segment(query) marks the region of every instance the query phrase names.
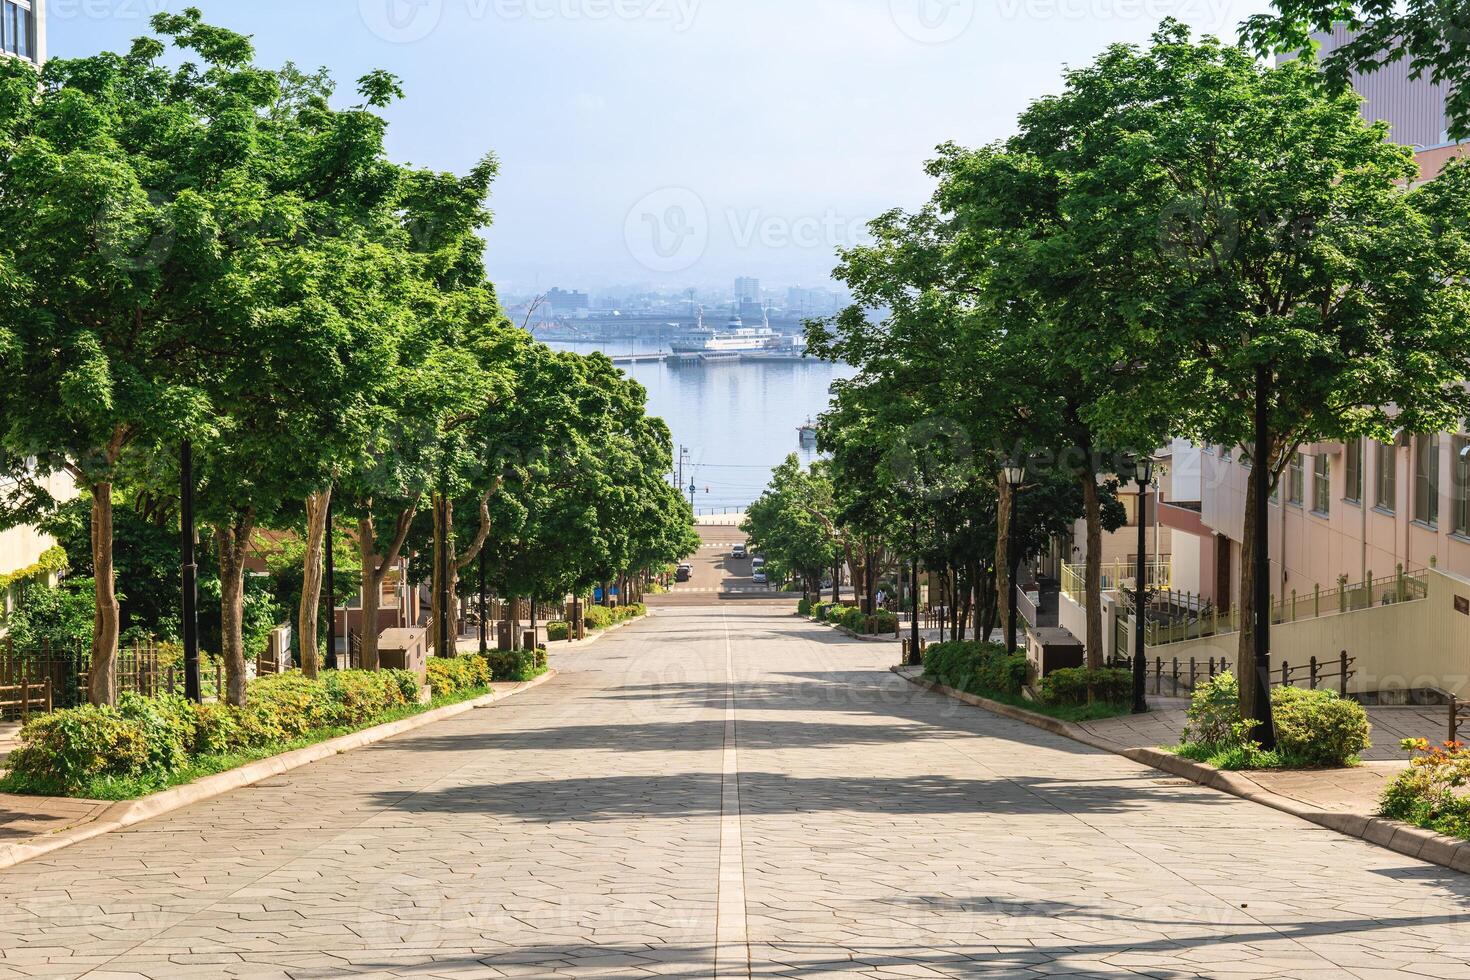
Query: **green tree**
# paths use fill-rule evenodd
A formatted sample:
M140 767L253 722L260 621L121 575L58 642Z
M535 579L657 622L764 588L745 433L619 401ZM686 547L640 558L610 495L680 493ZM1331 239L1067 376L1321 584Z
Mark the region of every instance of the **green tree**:
M1298 62L1272 69L1211 38L1192 43L1185 28L1167 21L1147 49L1114 45L1092 65L1068 73L1066 92L1028 113L1029 129L1045 127L1066 175L1055 210L1067 219L1041 247L1058 249L1076 267L1072 294L1127 351L1131 382L1098 403L1098 418L1121 421L1143 404L1178 414L1178 428L1203 442L1265 447L1252 453L1254 465L1268 467L1272 486L1303 443L1412 431L1438 431L1466 414L1470 318L1466 317L1465 170L1454 167L1432 185L1405 192L1415 170L1409 150L1386 142L1384 127L1365 124L1352 94L1324 95L1312 65ZM1250 622L1255 515L1266 502L1248 494L1241 588L1243 621ZM1249 628L1241 635L1242 704L1251 704L1256 680ZM1266 408L1266 427L1258 433L1252 419L1258 398Z
M232 155L240 151L242 123L261 105L261 90L270 84L239 61L239 41L202 26L194 13L163 25L182 53L203 61L170 71L160 64L165 45L157 38L141 38L128 53L49 61L41 75L19 58L0 61L0 227L7 381L0 391L0 443L18 491L9 495L4 521L32 519L54 504L33 477L65 471L90 500L95 593L89 697L95 704L115 701L115 664L119 625L113 542L113 488L122 466L143 447L169 443L199 423L205 400L199 389L192 326L224 285L227 272L218 258L218 206L239 194L230 177Z
M1420 0L1272 0L1275 13L1254 15L1243 26L1242 36L1264 57L1279 52L1294 52L1308 58L1316 55L1318 46L1312 39L1312 32L1330 32L1339 24L1353 33L1351 39L1322 60L1324 80L1337 92L1350 90L1354 73L1373 73L1386 65L1408 60L1411 79L1424 78L1449 85L1446 101L1450 140L1470 139L1470 31L1470 11L1463 4Z

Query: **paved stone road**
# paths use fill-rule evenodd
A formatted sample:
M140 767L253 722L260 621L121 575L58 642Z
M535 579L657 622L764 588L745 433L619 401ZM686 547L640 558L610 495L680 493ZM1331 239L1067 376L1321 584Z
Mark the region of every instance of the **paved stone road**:
M1109 976L1470 977L1470 880L921 691L885 672L891 647L853 641L767 606L674 607L557 660L565 676L500 705L278 777L270 782L0 873L0 977L698 977Z

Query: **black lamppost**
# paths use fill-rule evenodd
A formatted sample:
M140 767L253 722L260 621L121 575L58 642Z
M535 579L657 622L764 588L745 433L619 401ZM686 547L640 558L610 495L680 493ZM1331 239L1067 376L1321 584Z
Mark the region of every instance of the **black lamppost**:
M918 523L916 519L913 525L913 554L911 562L911 607L912 613L909 664L915 666L922 666L923 660L921 650L919 616L920 614L919 589Z
M190 701L202 703L202 695L199 658L197 603L197 565L195 547L194 488L191 442L187 439L182 442L180 453L181 527L181 590L182 636L184 652L185 694Z
M1004 477L1011 490L1008 521L1007 548L1007 571L1008 593L1006 633L1006 652L1014 652L1017 647L1017 608L1015 572L1019 564L1017 556L1019 543L1018 526L1018 493L1025 478L1026 470L1023 462L1010 461L1003 468Z
M1145 678L1147 667L1145 642L1147 601L1146 536L1146 518L1147 488L1152 482L1153 460L1147 456L1139 458L1125 457L1119 475L1125 482L1132 477L1138 486L1138 505L1136 509L1138 536L1135 576L1135 614L1133 680L1133 712L1139 715L1148 711L1145 694Z

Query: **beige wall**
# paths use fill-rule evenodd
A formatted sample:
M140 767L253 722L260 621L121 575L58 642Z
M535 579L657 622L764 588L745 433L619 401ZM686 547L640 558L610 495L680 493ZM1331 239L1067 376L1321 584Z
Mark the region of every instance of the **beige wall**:
M1465 697L1470 694L1470 616L1455 611L1456 596L1470 601L1470 578L1432 569L1426 576L1428 598L1273 626L1271 633L1271 663L1275 672L1284 660L1292 666L1307 664L1313 655L1321 662L1332 661L1345 649L1355 660L1356 675L1348 685L1349 693L1375 693L1434 688ZM1150 662L1161 656L1167 663L1176 657L1184 662L1224 656L1234 662L1238 648L1238 633L1148 648Z
M8 574L35 564L43 553L56 544L55 540L32 527L24 526L0 532L0 575ZM69 500L77 495L70 477L54 475L45 482L49 492L59 500ZM8 597L0 594L0 612L8 608Z
M1450 434L1444 434L1439 449L1439 519L1434 528L1412 520L1414 480L1412 443L1392 450L1396 479L1396 497L1392 510L1376 506L1377 456L1370 441L1364 454L1363 502L1346 501L1346 452L1342 443L1317 444L1306 448L1305 500L1302 506L1284 503L1285 489L1269 507L1271 582L1274 597L1334 587L1341 574L1356 582L1370 573L1376 577L1391 575L1401 563L1409 571L1424 569L1434 561L1447 570L1470 577L1470 539L1452 532L1455 481L1459 478ZM1250 471L1234 458L1225 462L1217 451L1203 453L1202 518L1207 526L1229 537L1238 546L1243 536L1245 491ZM1313 457L1326 453L1330 462L1330 509L1326 516L1313 512ZM1233 563L1232 578L1239 576L1239 562ZM1238 592L1238 583L1230 583L1231 594Z

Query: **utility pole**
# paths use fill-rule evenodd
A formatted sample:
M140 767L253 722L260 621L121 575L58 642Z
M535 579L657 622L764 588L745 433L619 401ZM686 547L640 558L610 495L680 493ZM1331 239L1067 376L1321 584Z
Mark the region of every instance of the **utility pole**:
M335 575L333 537L333 503L335 495L330 489L326 509L325 554L325 588L328 616L327 636L328 644L326 660L326 670L338 670L337 647L337 638L335 614Z

